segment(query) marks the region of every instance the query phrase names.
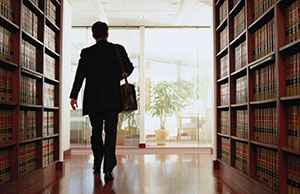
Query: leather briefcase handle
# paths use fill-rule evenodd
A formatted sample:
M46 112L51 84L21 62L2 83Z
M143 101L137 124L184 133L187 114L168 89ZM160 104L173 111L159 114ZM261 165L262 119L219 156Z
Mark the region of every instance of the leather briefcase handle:
M127 79L128 75L125 71L124 65L122 60L120 54L119 50L118 45L115 44L115 47L117 55L118 60L122 71L122 76L124 77L126 84L128 84L128 80Z

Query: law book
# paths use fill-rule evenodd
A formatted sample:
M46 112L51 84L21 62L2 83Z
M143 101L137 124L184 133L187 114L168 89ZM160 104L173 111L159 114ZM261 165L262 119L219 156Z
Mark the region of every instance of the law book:
M48 133L49 135L53 135L54 133L54 112L53 111L49 111L48 114Z
M48 113L49 112L45 111L43 113L43 135L45 138L48 134Z
M42 161L43 163L43 167L47 167L45 166L49 165L49 161L47 156L48 154L48 146L49 148L48 144L48 140L43 140L43 155L42 153L43 157Z

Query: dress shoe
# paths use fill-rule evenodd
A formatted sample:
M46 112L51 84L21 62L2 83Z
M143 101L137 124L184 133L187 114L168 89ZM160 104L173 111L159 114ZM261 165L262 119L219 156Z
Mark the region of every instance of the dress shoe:
M104 178L106 182L112 181L114 178L112 173L110 171L109 173L105 173L105 177Z

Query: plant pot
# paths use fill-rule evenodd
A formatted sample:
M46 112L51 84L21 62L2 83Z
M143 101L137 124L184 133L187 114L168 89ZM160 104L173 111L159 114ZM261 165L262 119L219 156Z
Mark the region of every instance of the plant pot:
M168 131L166 130L158 129L153 132L155 132L156 140L167 140L169 135ZM157 143L158 146L163 146L167 144L168 143Z
M126 130L118 130L117 135L116 145L124 145L125 138L128 134L129 132Z

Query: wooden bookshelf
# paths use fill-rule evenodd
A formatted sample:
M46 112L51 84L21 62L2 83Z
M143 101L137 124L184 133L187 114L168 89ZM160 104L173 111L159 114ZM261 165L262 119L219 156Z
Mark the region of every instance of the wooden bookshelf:
M6 6L6 12L0 10L0 32L4 39L1 46L5 50L0 55L0 68L6 80L6 84L2 94L0 91L0 132L5 135L4 142L0 141L0 157L8 156L8 162L10 169L4 178L0 175L0 188L1 192L7 193L13 189L19 192L53 171L59 163L59 125L60 77L61 55L62 17L62 0L21 0L13 2L9 5L5 3L0 7ZM51 67L52 77L47 73L49 69L45 69L46 63L45 58L46 54L52 57L54 62ZM25 169L26 173L22 173L20 162L24 162L24 158L33 161L31 169ZM48 27L54 32L53 36L48 35L49 37L47 45L51 44L55 47L51 49L46 46L46 27ZM53 86L51 91L47 94L43 91L46 84ZM43 164L43 157L47 157L48 161L47 165ZM33 155L24 155L24 153L31 151ZM49 134L45 135L43 130L49 130ZM47 149L43 148L43 143L47 143ZM47 106L51 102L54 106ZM6 168L6 166L0 166L0 168ZM1 121L5 118L6 123ZM48 116L44 120L44 115ZM48 98L44 97L49 94Z
M299 72L300 56L300 32L292 28L291 18L288 14L292 9L299 10L300 0L276 0L270 1L266 0L262 7L257 8L261 5L254 5L259 1L247 0L214 0L214 49L215 63L216 111L216 125L217 159L213 164L220 170L225 182L234 186L239 185L254 193L279 193L284 194L291 193L290 186L288 182L288 165L293 158L300 159L300 108L300 76ZM246 144L249 169L249 173L244 173L237 169L235 163L236 143L238 142ZM243 138L236 135L237 119L237 111L245 111L248 131L247 138ZM260 179L260 170L256 167L264 161L261 157L268 153L271 161L268 170L273 172L265 176L272 181L273 185ZM241 98L236 94L237 88L237 79L246 77L248 82L245 89L248 93L246 103L236 103L236 98ZM236 50L245 40L247 47L247 65L236 69ZM234 19L242 9L245 9L245 21L246 29L237 35L234 31L235 25L242 25L243 21L241 20L234 24ZM220 134L220 126L228 123L221 123L221 111L229 111L229 135ZM220 59L226 55L230 56L228 69L229 75L220 79ZM229 104L225 106L220 106L220 101L222 94L220 90L221 85L228 83L229 88ZM220 34L227 25L228 29L228 45L220 51ZM228 9L224 19L220 23L220 7L226 2ZM228 152L229 148L229 163L223 161L224 152ZM225 144L228 148L222 148Z

